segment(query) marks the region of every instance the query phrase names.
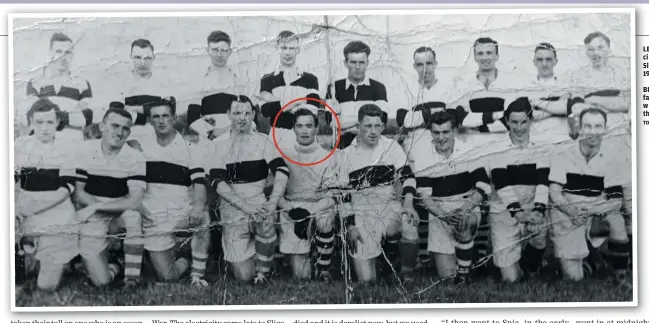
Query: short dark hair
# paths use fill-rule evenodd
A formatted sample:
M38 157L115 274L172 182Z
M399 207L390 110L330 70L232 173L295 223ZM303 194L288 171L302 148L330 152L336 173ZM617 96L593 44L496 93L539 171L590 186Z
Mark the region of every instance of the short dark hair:
M230 47L231 45L231 37L226 33L222 31L218 30L216 31L212 31L207 38L207 42L208 46L211 43L226 42Z
M432 125L434 124L440 126L448 122L452 123L451 124L452 129L456 129L458 125L457 120L454 115L446 111L445 112L444 110L433 113L430 118L429 128L432 130Z
M433 56L434 59L436 59L436 54L434 50L432 48L424 46L421 46L415 50L413 54L413 60L415 56L420 53L431 52Z
M598 38L602 38L607 44L610 48L610 38L603 33L599 31L595 31L588 34L584 39L584 45L587 45L595 39Z
M299 40L295 33L291 31L285 30L279 33L277 37L277 42L278 44L281 40L282 41Z
M385 124L384 117L384 113L379 106L369 103L371 104L366 104L360 107L358 114L358 122L360 123L366 117L380 117L382 122Z
M344 47L343 52L346 61L348 58L348 54L357 53L366 53L369 58L371 51L368 45L360 41L353 41L349 43Z
M144 109L146 115L150 115L150 113L151 109L157 107L162 106L166 106L170 108L172 115L176 115L176 101L175 97L171 96L171 97L162 98L158 100L153 101L144 105L143 109Z
M31 124L31 120L35 112L36 113L42 113L52 111L54 111L56 116L57 120L60 120L60 116L61 112L60 108L53 102L46 98L41 98L32 104L30 108L27 112L27 119L29 124Z
M533 109L529 100L528 97L520 97L510 103L504 112L505 120L509 120L511 114L517 112L523 112L531 120L533 120Z
M234 103L248 103L251 107L252 110L256 115L257 111L255 107L255 106L250 98L244 95L240 95L238 96L234 96L234 99L230 105L227 109L228 113L231 110L233 102Z
M68 36L60 32L57 32L52 35L50 39L50 50L52 47L54 42L73 42L71 38Z
M546 42L542 42L537 45L534 52L536 53L537 51L542 50L550 50L554 53L554 57L557 58L557 55L555 47L551 44Z
M317 115L315 114L310 110L306 108L299 108L294 114L295 120L297 123L297 119L302 116L310 116L313 118L314 122L314 126L317 128L319 125L319 121Z
M580 128L581 128L583 117L587 114L598 114L602 115L604 119L605 125L607 124L607 114L604 110L597 108L593 107L589 107L581 111L580 115L579 116L579 124Z
M122 108L118 108L112 107L114 108L109 108L104 115L102 120L106 120L111 114L116 114L120 116L124 117L132 121L133 121L131 114L129 112Z
M495 45L495 53L498 54L499 54L499 47L498 42L488 37L480 37L473 43L474 52L475 54L475 46L479 44L491 44Z
M155 51L154 48L154 47L150 41L146 39L138 39L134 41L133 41L131 45L131 51L132 51L134 47L145 48L150 48L153 53Z

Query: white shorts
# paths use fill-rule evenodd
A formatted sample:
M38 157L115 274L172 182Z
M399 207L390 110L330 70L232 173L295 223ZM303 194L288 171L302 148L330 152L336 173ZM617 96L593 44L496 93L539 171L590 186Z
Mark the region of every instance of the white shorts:
M79 254L83 257L93 257L101 253L109 246L110 242L111 234L117 233L116 231L120 228L125 228L124 222L122 221L121 216L118 216L97 212L90 217L87 222L80 225ZM129 213L134 211L125 211Z
M178 230L184 230L191 229L191 223L201 223L200 219L190 219L194 215L190 212L194 209L190 206L184 209L168 212L161 212L150 214L146 211L142 213L143 236L144 248L148 251L159 252L168 250L174 247L176 243L176 237L175 232Z
M79 229L76 223L76 213L70 200L69 199L55 207L38 215L25 218L21 224L21 229L26 236L31 236L36 237L37 249L36 248L35 258L44 263L59 265L65 264L75 257L79 252Z
M296 236L294 229L295 225L294 220L290 218L287 211L282 211L280 214L280 225L281 229L280 246L280 252L284 254L308 254L311 248L311 234L309 234L307 239L301 239ZM299 202L293 201L292 204L296 207L303 208L310 212L312 217L309 220L309 228L308 232L310 233L317 224L317 219L323 217L333 217L335 214L335 210L333 207L324 212L320 212L319 214L313 214L316 210L322 208L318 205L325 202Z
M525 241L523 239L525 232L525 225L518 222L516 218L512 217L509 211L505 211L501 213L491 213L489 219L491 230L491 235L493 247L493 257L494 263L497 267L502 268L508 267L517 263L521 258L522 247ZM546 238L546 235L541 236Z
M458 244L453 228L445 222L435 216L436 215L429 214L428 250L431 252L440 254L453 255ZM462 206L465 201L463 200L444 201L436 200L437 205L444 211L449 212ZM473 215L477 221L476 223L480 223L482 217L479 207L473 208ZM478 234L478 230L475 230L474 236Z
M227 202L221 199L219 207L223 230L222 235L222 246L224 254L224 258L227 262L236 263L242 262L251 258L256 254L254 234L253 226L249 216ZM267 201L263 195L256 195L258 196L246 199L246 203L261 206Z
M380 203L373 205L364 204L352 206L355 213L355 225L359 232L364 242L358 242L356 253L352 253L351 256L356 259L372 259L381 255L382 251L381 247L382 243L382 239L386 236L387 230L390 224L395 222L400 223L401 219L400 211L401 205L399 201L391 200L387 203Z

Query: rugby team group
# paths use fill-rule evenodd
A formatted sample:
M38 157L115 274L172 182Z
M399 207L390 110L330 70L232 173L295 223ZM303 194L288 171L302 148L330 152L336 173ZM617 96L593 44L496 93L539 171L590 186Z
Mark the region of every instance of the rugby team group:
M525 83L497 69L499 42L483 36L471 46L478 71L459 82L436 77L437 57L435 50L424 46L415 49L411 58L418 77L409 89L409 106L392 107L385 84L366 76L371 50L363 41L351 41L343 48L347 77L328 84L323 98L317 76L295 66L303 36L284 30L274 40L281 66L262 77L256 93L244 93L241 79L228 65L233 42L226 32L213 31L204 43L211 63L204 76L201 94L185 103L162 91L160 78L154 74L155 46L145 38L131 42L132 71L110 101L94 99L91 84L70 70L76 44L64 33L54 33L49 44L51 58L42 76L28 81L25 100L16 106L18 135L15 140L16 259L31 257L37 261L37 286L45 290L57 290L66 270L79 270L97 286L115 283L129 289L139 285L144 254L161 281L187 280L191 285L208 286L205 276L208 256L219 247L234 279L261 285L271 282L276 253L282 253L294 277L330 281L335 248L347 253L355 279L364 283L392 275L407 283L429 256L439 276L457 283L470 283L476 260L490 253L503 281L513 282L542 273L549 244L563 279L579 281L594 270L590 260L605 244L614 282L630 287L631 217L631 72L610 65L611 40L599 31L584 36L584 67L564 77L554 75L561 53L549 42L536 45L532 62L539 72ZM389 111L396 111L397 136L385 135ZM324 127L333 130L336 146L320 143L318 135ZM190 240L191 257L178 255L177 242L184 237ZM222 237L219 246L210 237L213 226L220 226ZM273 126L271 134L259 130L263 118Z

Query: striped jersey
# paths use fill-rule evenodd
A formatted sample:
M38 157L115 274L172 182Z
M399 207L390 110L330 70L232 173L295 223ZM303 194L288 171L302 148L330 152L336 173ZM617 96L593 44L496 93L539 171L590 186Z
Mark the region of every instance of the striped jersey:
M212 127L223 128L229 127L231 122L227 114L228 109L231 107L232 102L236 100L236 95L245 94L243 87L236 73L230 68L216 70L209 66L203 78L200 94L200 102L194 102L189 105L187 112L187 122L190 127L200 134L205 135Z
M375 80L366 77L360 84L354 84L347 78L338 80L328 86L327 92L325 98L338 115L343 129L351 127L357 124L358 120L358 112L361 106L370 103L375 104L381 108L387 116L386 107L388 100L386 86ZM333 116L329 113L326 113L327 122L330 123Z
M489 170L493 187L493 193L490 202L492 213L504 213L507 209L511 212L519 209L523 206L532 204L543 214L548 202L548 178L550 171L550 157L552 152L551 147L537 142L531 139L527 146L521 147L514 145L507 135L502 140L495 143L490 148Z
M69 129L69 127L82 128L91 124L94 118L94 113L92 109L88 108L81 110L81 114L72 114L76 105L81 101L89 99L93 97L92 89L89 82L73 75L63 79L51 79L45 78L28 80L26 91L27 96L41 98L47 98L58 106L61 110L61 122L56 131L72 132L76 133L83 140L83 135L81 131L77 130Z
M320 100L318 78L314 75L297 69L297 78L290 80L284 71L278 70L264 75L261 80L260 93L267 92L281 101L269 102L264 103L261 107L261 111L264 117L270 118L271 126L275 121L276 116L277 118L276 128L292 129L295 121L292 111L290 107L286 109L277 117L283 106L296 99L301 98L310 98ZM295 103L305 103L313 107L312 112L316 113L320 103L311 100L307 101L301 101Z
M108 158L103 154L101 146L101 139L85 141L78 151L75 164L76 172L76 180L85 184L85 192L97 198L101 201L108 201L126 197L133 190L146 189L146 160L143 154L139 151L125 144L117 155Z
M36 137L30 136L15 139L14 166L14 179L19 182L21 195L37 200L42 198L46 192L54 192L62 187L68 189L71 193L74 188L74 182L75 172L73 155L71 154L70 143L57 138L51 143L47 144L40 142Z
M303 146L296 144L289 147L283 151L285 155L293 161L305 164L309 164L321 161L319 164L308 166L298 165L286 159L286 163L291 175L288 182L285 195L287 199L291 200L310 199L317 200L326 195L327 188L336 186L338 165L337 164L337 157L335 153L330 157L323 161L331 152L324 149L317 141L313 145L307 146Z
M417 83L411 88L411 92L408 93L409 109L401 108L397 110L397 116L396 120L399 127L403 127L408 130L426 128L429 121L430 116L436 112L446 110L446 106L450 99L451 89L445 84L438 82L430 88L428 88L422 84Z
M176 133L175 138L167 146L161 146L155 137L147 137L141 144L146 162L146 178L147 188L142 202L146 211L153 213L163 213L183 210L190 206L192 201L191 188L193 184L205 184L205 174L203 162L203 152L199 150L197 145L187 142L180 133Z
M289 171L285 162L279 153L270 137L266 135L253 130L248 134L241 136L234 136L229 132L213 140L212 151L206 156L206 167L209 171L213 187L217 187L218 183L226 181L241 198L251 198L262 194L267 182L269 171L274 174L280 171L289 177Z
M499 118L494 118L494 113L500 112L504 112L508 105L518 97L515 92L520 86L519 81L515 79L510 75L502 73L497 73L496 79L486 87L483 83L478 80L478 76L474 75L456 88L463 93L456 96L463 97L455 103L453 108L455 108L459 117L459 121L462 126L469 128L481 133L491 133L508 132L508 127L503 117Z
M568 82L569 86L575 90L582 90L584 100L591 96L610 97L630 96L631 91L631 76L628 69L620 68L608 67L596 70L590 66L586 66L570 74ZM609 131L617 127L628 127L630 130L630 116L627 112L623 113L615 113L607 112L607 127Z
M549 182L561 185L563 188L564 197L571 203L585 202L594 202L606 199L623 198L623 192L622 187L624 178L620 174L618 156L601 150L588 162L581 152L579 143L575 145L561 154L557 154L551 161L550 167Z
M403 188L402 194L410 193L414 195L416 191L416 183L411 168L407 163L407 158L401 147L396 141L381 137L376 147L369 149L364 148L359 144L353 145L341 152L342 162L340 173L343 179L348 181L348 186L354 190L351 194L353 208L368 206L375 208L380 205L384 205L390 201L398 198L395 193L395 185L398 181Z
M433 143L421 141L416 148L411 151L411 159L416 180L418 194L422 196L432 196L434 200L449 202L462 202L468 195L477 190L483 195L490 195L491 189L487 171L473 152L473 148L456 139L453 151L449 157L443 156L437 152Z

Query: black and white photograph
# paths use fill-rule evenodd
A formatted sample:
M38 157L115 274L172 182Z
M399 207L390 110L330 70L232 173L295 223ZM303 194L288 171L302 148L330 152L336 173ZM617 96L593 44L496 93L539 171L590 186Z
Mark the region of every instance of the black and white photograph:
M239 306L339 305L339 309L365 305L438 307L500 304L550 306L620 306L637 300L634 246L635 118L634 9L545 9L440 10L144 13L10 14L9 61L14 181L10 242L13 246L13 309L19 311L60 308L160 309L165 306L201 305L190 309L235 309Z

